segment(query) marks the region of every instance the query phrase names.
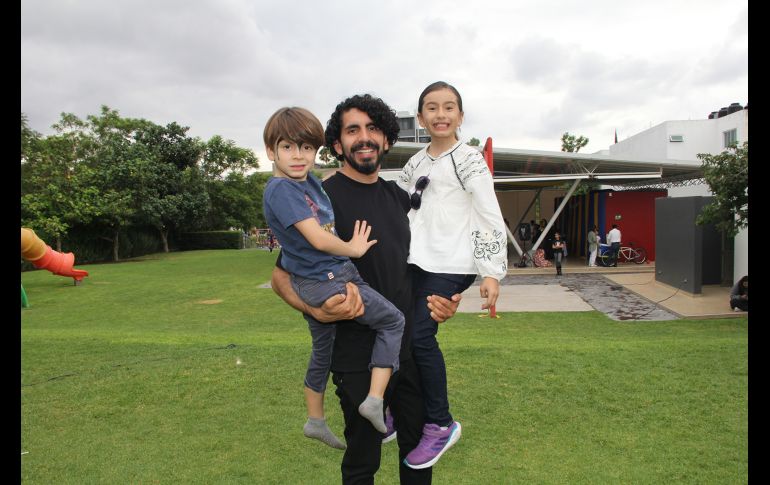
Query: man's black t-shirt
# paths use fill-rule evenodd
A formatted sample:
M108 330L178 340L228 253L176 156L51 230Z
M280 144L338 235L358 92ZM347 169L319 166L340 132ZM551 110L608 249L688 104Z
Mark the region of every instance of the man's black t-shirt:
M347 241L352 237L355 221L365 221L373 227L369 238L378 240L363 257L352 260L364 281L395 305L405 315L405 324L400 355L401 362L411 359L411 339L413 312L412 276L407 263L411 236L407 214L410 208L408 194L393 182L380 179L374 184L359 183L340 173L336 173L321 184L331 201L335 219L335 229L341 239ZM377 331L353 321L338 321L331 366L333 371L348 372L367 371Z

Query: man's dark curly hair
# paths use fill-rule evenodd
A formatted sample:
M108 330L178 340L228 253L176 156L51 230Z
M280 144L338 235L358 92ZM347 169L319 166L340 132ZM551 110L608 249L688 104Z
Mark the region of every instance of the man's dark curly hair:
M342 117L344 113L354 108L366 113L374 123L384 134L390 147L394 145L398 139L398 135L400 130L397 117L395 113L382 99L373 97L369 94L351 96L338 105L328 122L325 131L325 140L326 146L330 151L339 160L343 160L344 156L341 154L337 154L333 147L334 143L340 139L342 126Z

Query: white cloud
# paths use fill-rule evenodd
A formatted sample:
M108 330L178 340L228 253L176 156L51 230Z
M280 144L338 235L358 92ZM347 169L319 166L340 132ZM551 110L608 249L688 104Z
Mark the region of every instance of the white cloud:
M428 0L419 3L397 0L369 6L350 0L320 3L313 0L276 2L240 0L170 1L25 0L21 7L21 108L33 128L45 134L63 111L83 117L97 113L104 103L126 116L147 118L162 125L174 121L190 128L190 134L206 139L217 134L256 151L266 167L261 138L263 123L275 109L289 104L307 107L325 123L336 104L349 95L367 91L381 97L396 110L415 110L419 92L432 81L444 80L455 85L462 94L466 112L463 135L484 140L491 135L498 146L558 151L563 131L590 137L587 153L607 148L617 128L620 139L667 120L699 118L732 102L748 103L747 1L704 0L699 2L648 1L631 4L607 1L547 0L535 2Z

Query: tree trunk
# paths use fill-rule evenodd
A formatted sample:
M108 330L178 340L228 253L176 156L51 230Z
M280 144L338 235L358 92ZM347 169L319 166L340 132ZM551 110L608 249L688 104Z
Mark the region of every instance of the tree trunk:
M728 236L726 232L722 230L721 234L722 238L721 243L721 281L720 286L727 287L732 287L733 283L734 259L734 237Z
M116 262L120 261L119 260L119 230L115 230L113 242L113 260Z
M160 228L159 229L159 230L163 245L163 250L165 253L169 253L168 238L168 229Z
M58 252L62 252L62 247L61 238L62 237L57 235L55 239L56 245L56 249Z

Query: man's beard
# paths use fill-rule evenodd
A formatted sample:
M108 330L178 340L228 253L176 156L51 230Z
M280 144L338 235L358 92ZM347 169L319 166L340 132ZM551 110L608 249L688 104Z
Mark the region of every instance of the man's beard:
M344 151L344 157L346 162L356 171L365 175L376 173L380 166L385 154L384 152L380 152L380 146L373 142L364 142L352 146L350 152ZM367 161L363 163L358 163L355 159L354 152L364 148L371 148L375 150L375 155L372 160Z

